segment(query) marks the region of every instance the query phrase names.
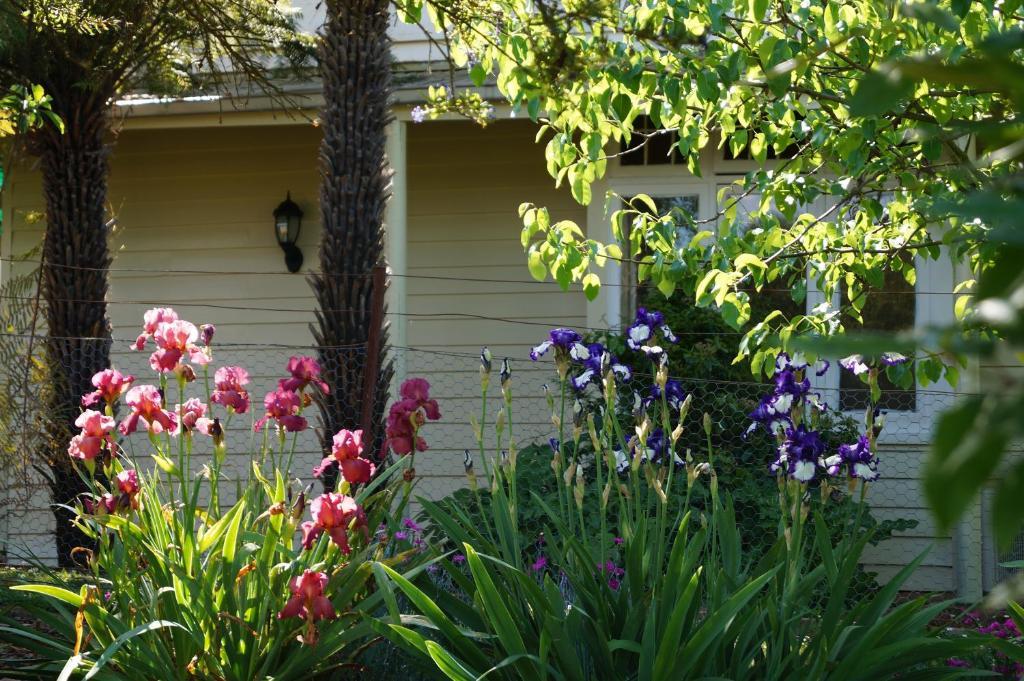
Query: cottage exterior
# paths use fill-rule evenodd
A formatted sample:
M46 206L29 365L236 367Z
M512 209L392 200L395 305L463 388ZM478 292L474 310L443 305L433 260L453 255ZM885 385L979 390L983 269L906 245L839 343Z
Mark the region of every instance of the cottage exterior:
M544 172L543 147L534 143L535 125L499 108L494 122L485 129L464 121L411 122L410 109L425 85L444 77L429 70L431 45L413 28L395 26L397 100L388 149L395 175L388 216L389 318L397 376L426 376L441 401L444 420L427 428L431 450L417 459L421 493L437 498L464 484L463 451L473 443L469 419L478 409L476 355L482 345L514 360L518 442L546 441L551 429L542 395L550 366L532 366L526 354L551 326L618 328L630 302L619 272L610 266L601 295L589 304L580 292L562 293L555 284L531 281L519 239L518 204L525 200L550 207L553 219L573 218L598 239L612 239L600 199L583 209ZM188 320L217 324L215 365L240 364L255 377L251 392L256 402L280 374L287 357L313 344L309 328L314 302L304 275L288 273L272 230L272 212L288 191L305 213L299 245L306 256L304 270L315 268L319 232L317 200L319 131L310 121L320 103L315 82L293 88L309 105L303 115L287 115L256 99L240 111L220 101L135 101L118 104L124 119L111 162L110 202L116 217L109 311L114 328L116 365L141 377L150 375L144 357L128 350L146 308L171 305ZM980 507L950 536L940 536L920 494L919 475L934 416L956 398L954 388L942 384L917 391L910 408L893 410L882 442L885 478L872 488L870 499L880 518L916 518L919 526L870 551L869 562L882 576L891 575L931 543L935 545L908 588L977 595L997 577L995 554ZM701 217L714 215L717 192L752 168L749 161L723 158L721 150L708 149L700 179L681 166L649 159L611 166L605 187L625 194L640 192L684 205ZM42 225L27 218L43 208L38 175L29 167L18 167L8 176L4 194L0 276L8 277L26 267L6 260L30 250L42 237ZM45 488L26 491L18 481L0 506L0 541L12 557L25 548L52 560L52 517ZM906 322L924 326L952 320L954 267L948 262L922 263ZM1008 363L972 367L958 391L983 390L990 375L1019 368ZM228 435L238 471L246 466L247 428L237 423ZM299 470L318 461L318 448L311 432L299 446ZM842 407L838 372L832 371L818 387ZM824 302L811 291L807 305Z

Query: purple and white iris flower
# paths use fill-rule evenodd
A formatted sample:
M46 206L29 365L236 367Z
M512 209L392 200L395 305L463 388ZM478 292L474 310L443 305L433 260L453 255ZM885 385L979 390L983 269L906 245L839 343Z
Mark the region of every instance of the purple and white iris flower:
M785 438L778 448L778 457L769 467L774 472L784 472L793 479L803 483L809 482L814 478L825 447L817 431L807 429L804 424L794 427L787 428L785 432Z
M858 354L854 354L839 360L840 366L858 376L867 372L872 368L868 360L862 355ZM908 362L909 358L904 354L896 352L884 352L879 356L880 364L886 367L899 365Z
M777 373L789 370L792 371L806 371L810 365L806 357L801 353L794 353L791 357L788 353L782 352L777 356L775 364ZM819 360L814 366L814 371L816 376L821 377L828 371L831 363L826 360Z
M588 358L590 354L587 348L582 342L582 336L574 330L566 328L556 328L549 331L549 338L532 349L530 353L531 360L536 361L554 346L556 353L564 355L575 361L582 361Z
M784 412L777 411L775 407L776 395L772 394L763 396L758 405L749 416L752 422L746 432L747 436L761 424L771 435L782 435L792 424L788 411Z
M855 375L860 375L868 372L870 367L868 365L865 361L863 356L858 354L854 354L839 360L838 362L841 367L851 372Z
M649 311L641 306L637 311L635 321L627 330L627 346L633 350L639 350L655 337L655 331L660 331L662 338L669 343L677 343L678 339L664 321L664 315L659 311Z
M577 391L581 391L592 383L600 386L604 372L610 369L619 381L629 381L632 377L632 368L622 363L600 343L593 343L586 346L587 356L578 362L582 365L582 371L570 379L571 386Z
M683 402L686 398L686 394L680 382L674 379L668 379L665 384L664 393L666 402L673 412L678 412ZM648 407L660 401L662 396L662 389L655 383L650 386L648 397L644 401L644 405Z
M829 474L834 476L839 474L844 467L851 478L859 478L867 482L877 480L879 476L878 467L878 460L871 451L871 444L869 438L865 435L861 435L855 444L843 444L838 447L838 453L829 457L823 462Z
M908 362L909 358L901 353L895 352L883 352L880 358L883 365L888 366L893 366L902 364Z

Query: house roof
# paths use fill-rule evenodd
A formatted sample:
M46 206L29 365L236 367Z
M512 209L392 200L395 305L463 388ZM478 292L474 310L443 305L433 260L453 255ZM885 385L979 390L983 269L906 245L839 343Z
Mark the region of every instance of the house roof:
M260 114L271 114L285 118L310 118L323 106L322 83L319 75L307 78L282 81L277 84L281 92L280 96L272 97L263 93L252 95L244 93L202 94L174 97L149 95L144 93L131 94L115 102L116 110L128 119L161 116ZM393 67L393 102L396 109L404 109L423 102L428 86L443 83L460 89L473 86L464 70L450 71L447 64L440 62L421 62L417 63L395 63ZM491 82L475 89L486 99L495 100L501 97L495 85Z

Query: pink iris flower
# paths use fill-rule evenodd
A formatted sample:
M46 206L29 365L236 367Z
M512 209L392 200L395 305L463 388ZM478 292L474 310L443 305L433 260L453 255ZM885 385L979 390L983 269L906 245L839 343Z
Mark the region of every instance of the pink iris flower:
M329 387L327 383L320 379L321 367L313 357L305 356L292 356L287 363L287 371L291 374L291 378L279 380L279 386L282 390L299 392L309 385L315 385L325 394L329 394Z
M119 430L124 436L137 431L140 418L145 422L146 429L152 433L158 434L166 430L174 434L177 430L177 419L175 414L162 409L163 400L159 390L154 385L142 385L131 388L128 392L125 401L132 411L119 426Z
M351 484L365 484L371 481L377 467L371 462L363 458L341 460L340 464L343 477Z
M418 429L428 420L438 420L441 415L437 401L429 396L429 384L424 378L412 378L404 381L400 388L400 400L391 405L386 424L387 445L395 454L404 455L417 451L424 451L428 448L424 439L418 436Z
M75 425L82 429L80 434L73 437L69 443L68 452L71 457L81 460L91 460L96 458L106 445L110 449L113 445L113 438L111 434L115 424L114 419L97 411L89 409L81 413L75 421Z
M361 457L364 451L363 434L362 430L351 431L344 429L335 434L333 438L332 454L322 460L320 464L313 470L314 477L321 477L331 466L340 465L342 475L351 484L365 484L371 480L375 472L376 468L373 463Z
M328 533L335 544L347 555L350 551L348 536L349 530L361 530L364 538L368 538L367 519L364 511L353 498L346 495L334 493L327 493L320 496L309 505L312 519L301 524L303 535L302 545L306 549L310 549L317 538L324 532Z
M124 375L115 369L106 369L94 374L91 381L96 390L87 394L82 397L82 407L89 407L100 401L103 401L112 406L120 396L128 390L131 384L135 379L130 375Z
M210 435L213 423L212 419L206 417L207 405L203 403L197 398L190 398L183 404L178 404L174 412L180 415L181 426L184 431L189 432L195 430L205 435Z
M140 491L140 485L137 471L133 469L128 469L122 471L115 476L115 482L120 492L129 496L134 496Z
M105 515L115 513L121 505L123 497L115 496L109 493L106 493L95 499L87 498L83 500L83 505L85 512L89 515Z
M219 367L215 374L215 389L210 398L212 403L219 404L235 413L242 414L248 411L250 400L248 392L244 388L250 381L249 374L244 368L236 366Z
M198 329L190 322L183 320L177 320L160 324L153 335L154 340L159 348L151 355L150 364L155 371L170 372L175 370L183 356L187 354L191 362L203 366L211 361L209 355L195 343L199 335Z
M400 397L406 400L411 400L415 402L423 409L426 416L429 420L437 420L441 417L437 401L430 398L429 392L430 386L428 380L421 378L410 378L403 382L400 388Z
M289 585L292 595L282 610L277 614L279 619L298 617L314 621L322 619L332 619L337 616L330 600L323 594L328 582L328 577L325 573L305 570L301 576L296 576L291 579Z
M343 429L333 436L332 455L340 461L347 459L352 459L360 457L364 450L364 445L362 441L363 431L361 430L350 431L346 429Z
M147 340L153 336L161 324L174 322L178 320L178 314L171 308L153 308L144 313L143 333L139 335L132 347L132 349L140 351L144 349Z
M266 394L264 401L266 415L257 421L254 426L254 431L259 432L270 419L276 420L279 427L286 432L298 432L308 428L308 421L298 413L302 405L302 399L298 393L279 388Z

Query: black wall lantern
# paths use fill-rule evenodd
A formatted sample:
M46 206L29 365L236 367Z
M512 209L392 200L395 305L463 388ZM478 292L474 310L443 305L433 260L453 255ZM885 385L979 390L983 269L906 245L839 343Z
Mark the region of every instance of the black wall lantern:
M302 251L296 246L300 232L303 213L299 206L290 199L290 191L285 199L274 211L274 229L276 238L285 255L285 263L289 272L295 273L301 268L303 261Z

